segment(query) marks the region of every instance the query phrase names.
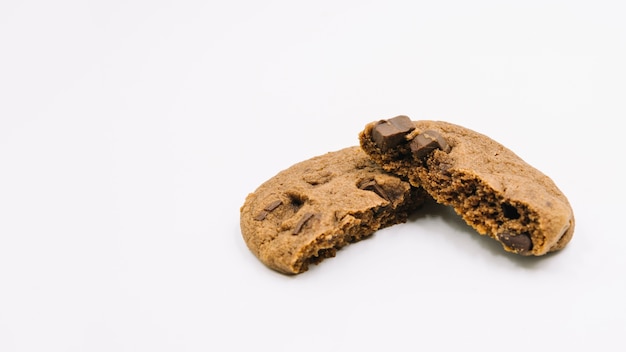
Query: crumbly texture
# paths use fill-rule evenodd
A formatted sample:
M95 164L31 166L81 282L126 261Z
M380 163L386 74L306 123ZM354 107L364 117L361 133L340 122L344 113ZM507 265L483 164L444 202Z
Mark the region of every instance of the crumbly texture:
M384 169L405 178L415 187L422 187L439 203L451 206L465 221L482 235L486 235L500 242L505 250L523 255L539 256L563 248L572 238L575 222L572 209L566 197L550 178L524 161L514 153L489 137L458 125L440 121L413 121L415 130L403 129L404 140L394 143L390 147L372 137L390 133L377 126L387 120L369 123L359 136L363 150ZM417 136L428 136L430 132L429 141L442 138L448 146L429 149L418 146Z
M399 177L385 172L366 155L358 145L312 158L294 165L278 174L264 183L248 196L240 210L240 224L244 240L251 251L268 267L286 274L296 274L306 271L310 264L316 264L328 257L334 257L338 249L369 236L378 229L406 221L408 214L419 207L427 195L423 190L413 187Z

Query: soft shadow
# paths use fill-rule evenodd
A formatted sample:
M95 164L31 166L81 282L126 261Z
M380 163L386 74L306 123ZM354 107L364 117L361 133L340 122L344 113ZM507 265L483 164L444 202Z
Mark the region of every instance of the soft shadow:
M543 256L523 256L505 251L500 243L486 235L481 235L464 221L451 207L439 204L432 199L428 199L423 206L409 217L408 222L417 222L423 219L430 218L441 218L446 225L451 227L455 230L454 233L464 236L468 236L486 252L495 257L502 257L506 258L518 266L527 269L533 269L538 267L547 260L557 255L560 251L549 253Z

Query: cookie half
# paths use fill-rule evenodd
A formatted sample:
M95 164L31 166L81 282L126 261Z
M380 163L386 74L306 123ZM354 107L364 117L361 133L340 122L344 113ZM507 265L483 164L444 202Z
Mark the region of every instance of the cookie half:
M361 145L365 152L385 170L407 179L414 187L422 187L439 203L451 206L471 226L483 235L487 235L501 243L506 251L527 255L538 256L561 249L570 241L573 235L575 222L572 209L566 197L549 177L527 163L506 147L484 135L458 125L440 121L411 121L407 116L398 116L391 119L369 123L359 135Z
M377 230L398 223L406 222L408 215L422 204L426 193L398 177L384 171L367 156L358 145L312 158L294 165L269 179L248 196L240 210L240 224L243 237L249 249L267 266L282 273L295 274L307 271L309 264L316 264L326 258L335 256L337 250L350 243L358 241L370 235Z

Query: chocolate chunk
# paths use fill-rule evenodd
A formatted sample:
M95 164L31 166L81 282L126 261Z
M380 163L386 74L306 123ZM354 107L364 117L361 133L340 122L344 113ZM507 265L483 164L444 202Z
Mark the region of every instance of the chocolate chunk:
M400 144L404 141L404 136L416 128L408 116L401 115L390 119L381 121L372 129L372 138L376 145L384 151L386 151Z
M362 183L358 186L360 189L365 190L371 191L375 193L382 198L388 201L390 201L389 197L385 191L376 181L372 179L373 180L366 181Z
M268 211L262 210L254 217L254 220L259 221L261 221L265 219L269 213Z
M282 202L281 200L276 200L265 206L263 210L258 213L254 218L255 220L260 221L264 220L267 216L268 214L274 210L283 203Z
M416 136L411 142L410 147L413 154L420 159L424 158L436 149L440 149L446 152L448 152L452 149L442 136L438 132L431 130L427 130L422 133Z
M312 213L305 213L302 217L298 222L294 228L292 235L296 235L300 233L302 229L307 222L314 217L314 214Z
M282 202L280 199L279 199L267 205L264 209L265 210L269 212L273 211L274 210L283 203Z
M530 251L532 248L532 241L529 235L525 233L523 234L515 234L503 233L498 235L498 239L505 245L510 248L519 253L524 253Z

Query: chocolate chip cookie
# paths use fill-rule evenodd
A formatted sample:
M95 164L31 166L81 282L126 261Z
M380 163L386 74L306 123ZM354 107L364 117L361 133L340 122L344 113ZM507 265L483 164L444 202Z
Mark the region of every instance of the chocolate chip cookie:
M451 206L466 222L481 234L486 235L500 242L506 251L527 255L539 256L563 248L572 238L575 222L572 209L566 197L549 177L527 163L511 151L489 137L458 125L439 121L411 121L406 115L369 123L359 136L362 149L385 170L407 179L415 187L422 187L439 203Z
M243 237L249 249L267 266L282 273L295 274L306 271L310 264L316 264L326 258L335 256L337 250L350 243L358 241L385 227L406 221L408 214L420 206L427 195L422 189L414 187L399 177L385 172L368 157L358 145L312 158L294 165L276 175L258 187L253 193L249 194L240 210L240 224Z

